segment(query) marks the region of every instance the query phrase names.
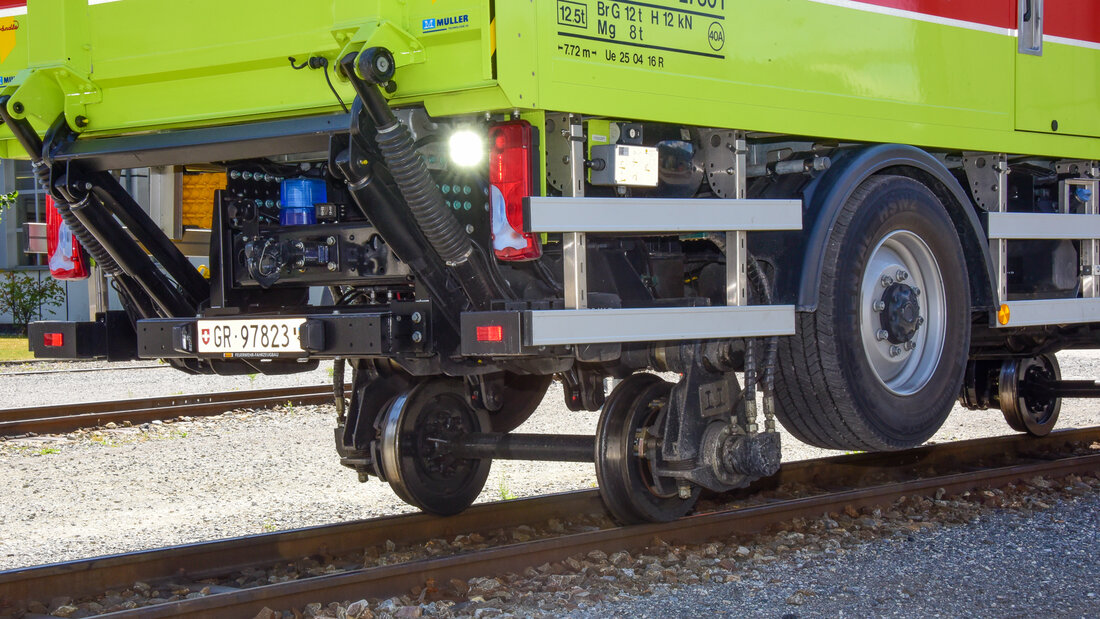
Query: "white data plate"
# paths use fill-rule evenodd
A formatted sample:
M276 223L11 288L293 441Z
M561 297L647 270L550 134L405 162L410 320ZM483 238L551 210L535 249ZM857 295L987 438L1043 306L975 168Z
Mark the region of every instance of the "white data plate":
M265 318L267 319L229 320L201 320L197 322L198 353L234 354L253 354L274 355L290 353L303 353L299 338L300 327L306 322L306 318Z

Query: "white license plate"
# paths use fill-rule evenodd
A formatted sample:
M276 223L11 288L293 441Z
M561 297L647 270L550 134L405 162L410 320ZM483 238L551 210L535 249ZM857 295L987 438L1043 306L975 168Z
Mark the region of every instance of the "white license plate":
M303 353L299 338L299 329L306 322L306 318L266 318L268 319L212 320L201 320L197 322L198 352L231 355L249 354L274 355L289 353Z

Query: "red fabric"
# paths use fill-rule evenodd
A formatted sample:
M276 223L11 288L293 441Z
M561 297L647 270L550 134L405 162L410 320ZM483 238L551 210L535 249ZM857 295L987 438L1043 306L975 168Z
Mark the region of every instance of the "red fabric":
M5 9L17 7L23 7L27 5L26 0L0 0L0 9Z

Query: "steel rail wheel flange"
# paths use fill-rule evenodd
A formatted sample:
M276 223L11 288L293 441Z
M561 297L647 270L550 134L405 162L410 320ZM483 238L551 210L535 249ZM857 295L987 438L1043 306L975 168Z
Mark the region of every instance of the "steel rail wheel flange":
M477 497L484 486L492 460L458 458L452 454L448 444L460 435L489 431L489 423L485 412L476 410L469 406L463 382L457 379L437 378L425 381L394 399L384 416L381 431L381 462L383 471L392 488L403 500L427 512L439 515L453 515L465 510Z
M617 521L623 524L673 521L685 515L694 507L701 489L693 485L685 499L678 492L677 480L657 477L654 470L655 449L648 443L658 435L658 419L661 408L666 405L673 385L648 372L631 375L618 385L605 402L597 428L595 463L600 493L608 509Z
M1056 424L1060 411L1061 397L1038 393L1028 388L1028 382L1045 381L1049 382L1061 380L1060 367L1055 356L1050 353L1031 358L1007 360L1003 363L999 377L998 402L1005 419L1014 430L1040 437L1048 435Z

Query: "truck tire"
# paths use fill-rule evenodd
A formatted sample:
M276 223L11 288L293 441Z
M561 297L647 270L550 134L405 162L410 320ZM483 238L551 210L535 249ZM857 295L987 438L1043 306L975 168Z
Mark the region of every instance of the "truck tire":
M882 175L867 180L853 194L839 214L825 254L817 312L798 315L795 336L780 339L776 390L777 417L797 439L819 447L850 450L888 450L909 448L923 443L940 428L956 400L964 375L970 340L970 297L965 258L955 228L944 207L927 187L908 177Z

